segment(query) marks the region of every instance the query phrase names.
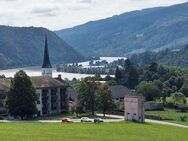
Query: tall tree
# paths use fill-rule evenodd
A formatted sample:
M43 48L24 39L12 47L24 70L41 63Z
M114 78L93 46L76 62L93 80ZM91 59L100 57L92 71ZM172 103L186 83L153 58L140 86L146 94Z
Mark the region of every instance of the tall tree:
M95 83L95 79L91 78L87 78L83 80L79 83L81 84L78 84L76 89L78 94L77 99L77 105L79 108L80 109L86 110L90 110L93 116L97 105L97 94L96 96L97 84Z
M126 59L123 67L125 68L121 70L117 68L116 71L116 81L120 84L125 86L131 89L134 89L135 87L138 83L139 74L137 69L136 66L134 66L128 58L127 61Z
M136 89L137 93L142 95L145 96L146 100L149 101L155 100L155 99L160 97L162 92L158 86L153 82L150 82L142 81L137 87Z
M180 92L182 92L187 98L188 96L188 83L185 83L180 90Z
M122 76L120 68L117 66L116 68L115 75L115 79L117 83L117 84L121 84L122 82L122 80L123 76Z
M103 115L105 118L106 111L111 110L113 109L114 105L113 97L112 96L111 92L108 87L108 86L105 85L101 87L100 88L98 91L98 95L99 101L98 99L99 103L98 107L101 111L102 109Z
M15 74L14 78L11 82L11 86L6 95L5 104L9 114L14 117L21 117L21 119L32 117L33 115L37 113L36 103L37 103L38 98L34 87L33 86L29 76L27 76L27 74L23 71L21 70Z

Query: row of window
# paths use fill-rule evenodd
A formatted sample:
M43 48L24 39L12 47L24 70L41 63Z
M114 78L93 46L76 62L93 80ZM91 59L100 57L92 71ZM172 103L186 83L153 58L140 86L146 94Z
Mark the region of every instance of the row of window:
M47 89L45 90L46 89L42 90L42 113L43 115L48 113L48 91ZM57 89L53 88L55 89L51 89L51 110L55 111L55 109L56 111L58 107L57 98ZM66 89L60 89L60 108L62 109L66 109L67 107L67 103L68 105L67 100ZM36 103L39 104L40 104L40 100ZM37 94L40 96L40 93Z

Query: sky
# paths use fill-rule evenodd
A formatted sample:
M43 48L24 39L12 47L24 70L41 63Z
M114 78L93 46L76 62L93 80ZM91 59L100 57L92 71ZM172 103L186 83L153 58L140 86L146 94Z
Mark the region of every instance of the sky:
M19 26L19 27L26 26L30 26L43 27L47 28L51 30L56 30L63 29L71 27L91 21L101 19L126 12L134 10L140 10L146 8L162 6L167 6L179 3L188 2L188 0L0 0L0 25Z

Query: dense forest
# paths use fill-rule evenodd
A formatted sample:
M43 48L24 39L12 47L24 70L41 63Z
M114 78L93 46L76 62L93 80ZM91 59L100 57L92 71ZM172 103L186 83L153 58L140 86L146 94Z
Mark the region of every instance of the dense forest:
M145 96L148 101L159 99L164 103L166 103L167 99L166 98L177 94L180 98L181 96L184 98L188 96L188 70L176 67L169 67L157 64L158 63L153 63L149 64L144 67L140 67L131 62L128 58L125 62L124 66L120 67L122 68L117 67L116 72L116 79L117 83L125 86L131 89L135 89L137 93L137 94L141 94ZM181 100L182 104L185 102Z
M184 48L178 51L172 51L168 49L163 50L158 52L152 52L148 51L143 53L137 54L135 54L130 57L129 58L135 63L141 66L148 64L152 62L156 62L160 64L173 66L177 66L185 68L188 68L188 46L187 44Z
M77 98L80 100L78 101L83 100L82 94L86 92L85 90L87 90L81 86L88 86L88 85L83 82L89 82L90 85L93 81L92 85L93 84L98 83L101 81L106 81L107 86L122 85L130 89L132 89L130 90L136 93L133 94L142 95L145 97L146 101L155 101L161 103L163 103L165 107L173 108L178 106L181 105L186 105L187 99L186 101L186 97L188 97L188 69L185 69L177 67L171 67L162 65L155 63L154 62L144 66L145 67L141 67L131 61L132 60L126 59L123 64L118 66L115 73L115 78L108 75L104 78L101 78L100 75L96 75L92 78L90 77L80 80L73 79L72 81L69 81L69 84L76 89L79 87L83 92L80 93L81 97ZM122 105L123 105L120 101L119 105L116 105L118 110L122 111L123 110ZM85 97L88 101L88 93L92 92L98 89L89 90L91 87L87 88L90 92L86 93Z
M175 5L168 7L162 7L146 9L134 11L129 12L114 16L109 18L96 21L92 21L82 25L71 28L55 32L78 51L86 56L127 56L127 54L140 53L146 51L159 51L157 50L168 48L172 50L182 48L188 41L188 3L184 3L182 4Z

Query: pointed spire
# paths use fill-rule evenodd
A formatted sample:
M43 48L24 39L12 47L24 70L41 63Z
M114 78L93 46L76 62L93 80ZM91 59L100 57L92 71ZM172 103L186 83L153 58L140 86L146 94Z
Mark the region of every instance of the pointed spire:
M52 68L50 61L48 49L48 46L47 35L45 35L45 45L44 54L44 58L42 68Z

